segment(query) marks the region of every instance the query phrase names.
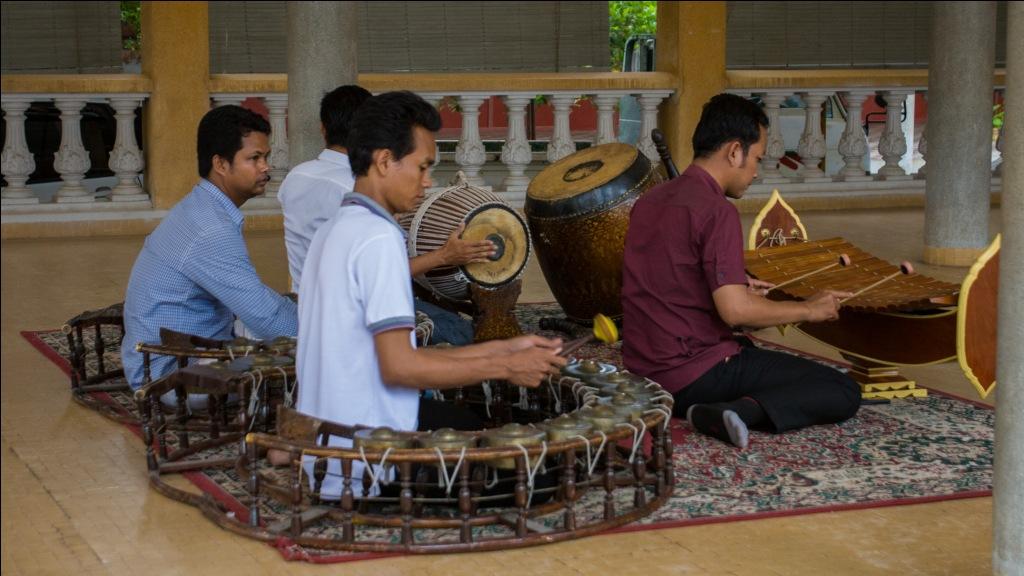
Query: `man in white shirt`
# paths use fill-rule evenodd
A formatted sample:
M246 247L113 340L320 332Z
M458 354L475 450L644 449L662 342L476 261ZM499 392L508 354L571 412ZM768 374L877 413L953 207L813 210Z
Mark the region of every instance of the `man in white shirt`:
M420 390L464 386L499 378L520 386L533 387L566 364L559 354L562 342L533 335L448 349L417 349L413 333L414 309L403 231L394 219L394 214L412 209L428 187L435 153L433 132L440 128L440 116L433 107L411 92L391 92L368 99L353 118L349 154L356 180L353 194L348 194L336 214L318 230L310 246L300 286L297 374L300 383L297 410L310 415L348 425L387 426L400 430L424 429L424 412L447 425L459 419L460 407L420 399ZM321 492L322 497L337 497L341 484L337 462L331 462ZM350 446L350 440L332 437L331 445ZM357 478L363 467L353 471Z
M302 163L288 173L278 192L284 218L285 241L288 257L292 291L298 293L304 264L310 244L318 228L336 213L345 195L353 190L354 180L346 148L352 118L358 108L371 94L361 86L343 84L323 97L320 107L321 130L326 146L317 159ZM493 253L494 247L490 241L465 241L459 238L462 229L455 231L444 246L439 250L413 258L408 262L412 275L421 275L434 268L444 265L460 265L484 260ZM457 314L416 299L416 309L430 316L434 323L433 340L459 345L472 343L473 333L470 324Z

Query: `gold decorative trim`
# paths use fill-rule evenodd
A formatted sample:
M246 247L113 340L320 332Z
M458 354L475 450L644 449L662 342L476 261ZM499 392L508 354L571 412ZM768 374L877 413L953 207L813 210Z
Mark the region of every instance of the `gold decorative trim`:
M956 335L956 344L957 358L963 373L979 393L983 400L996 386L995 380L988 389L981 383L968 363L966 356L966 322L970 289L990 259L999 252L1001 245L1001 234L997 234L995 238L989 246L978 258L971 267L969 272L962 284L958 301L959 314L957 318Z

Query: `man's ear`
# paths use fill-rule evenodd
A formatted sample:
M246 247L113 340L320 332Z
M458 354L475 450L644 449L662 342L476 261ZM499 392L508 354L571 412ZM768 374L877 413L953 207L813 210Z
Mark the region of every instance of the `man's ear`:
M385 148L374 150L372 156L373 157L372 166L374 168L383 176L387 174L391 164L393 161L393 155L391 151Z
M726 144L726 158L732 168L736 168L741 167L745 159L745 153L742 145L739 140L732 140Z
M212 168L213 172L222 175L228 172L230 169L231 164L229 160L219 155L214 155L212 159Z

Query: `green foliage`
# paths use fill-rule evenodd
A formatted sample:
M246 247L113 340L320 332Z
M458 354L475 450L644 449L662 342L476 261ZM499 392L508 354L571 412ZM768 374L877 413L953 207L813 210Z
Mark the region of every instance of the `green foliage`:
M623 66L624 50L626 40L631 36L639 34L654 34L656 30L656 1L609 1L609 34L612 71L621 71Z
M139 51L141 44L141 1L126 1L122 0L120 3L120 16L122 31L122 46L124 50L135 52Z
M1003 104L997 104L993 106L993 127L997 128L1001 128L1003 126L1005 119L1005 110Z

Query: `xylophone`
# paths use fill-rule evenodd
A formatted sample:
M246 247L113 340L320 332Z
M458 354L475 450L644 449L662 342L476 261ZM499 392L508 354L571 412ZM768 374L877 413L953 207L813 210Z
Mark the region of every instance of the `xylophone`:
M768 295L774 299L804 299L824 289L848 291L856 295L843 301L839 320L832 322L800 324L797 329L836 349L853 364L851 374L861 384L865 397L900 397L926 395L924 391L899 375L895 366L934 364L958 358L966 374L984 398L994 385L994 308L997 293L992 270L998 270L998 239L979 261L962 286L915 274L907 261L897 266L880 259L839 238L810 241L796 214L775 191L750 230L745 261L749 274L777 285Z

